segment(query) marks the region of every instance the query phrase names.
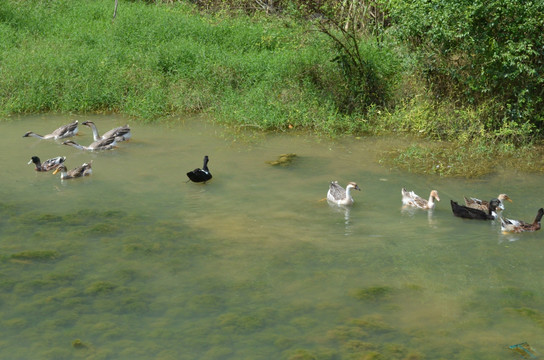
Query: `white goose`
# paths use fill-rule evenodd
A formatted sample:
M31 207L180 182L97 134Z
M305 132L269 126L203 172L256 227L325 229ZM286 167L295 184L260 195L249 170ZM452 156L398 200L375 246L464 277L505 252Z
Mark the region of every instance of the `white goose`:
M351 194L351 189L360 190L359 186L354 182L349 182L345 189L339 185L337 181L334 181L330 183L329 189L327 195L327 201L340 205L351 205L355 202Z
M116 141L125 141L131 138L131 128L127 125L119 127L113 129L108 131L101 136L99 134L96 125L91 121L86 121L81 124L91 127L93 133L93 137L95 141L103 140L112 137L116 138Z
M436 190L432 190L430 193L429 200L426 200L416 194L412 191L408 191L404 188L401 189L402 199L403 205L410 206L422 209L434 209L435 205L434 200L441 201Z

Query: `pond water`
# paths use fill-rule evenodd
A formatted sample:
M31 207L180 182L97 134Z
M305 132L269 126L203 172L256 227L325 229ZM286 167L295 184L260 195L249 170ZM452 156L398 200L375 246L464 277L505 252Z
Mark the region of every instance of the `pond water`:
M0 359L482 359L517 359L522 357L507 347L526 341L537 350L544 348L543 232L503 235L497 222L466 221L452 216L449 199L462 201L463 195L490 198L506 192L514 201L506 204L505 216L531 222L542 205L542 175L512 173L503 169L484 179L472 180L419 176L391 170L379 164L381 153L404 139L348 138L332 140L293 133L259 135L233 132L196 117L173 125L146 125L132 122L133 139L108 152L89 153L52 141L21 137L27 130L43 134L74 120L93 120L101 133L128 122L120 116L25 116L0 123L0 163L3 169L0 185ZM56 174L35 172L27 163L34 154L44 159L64 155L69 169L93 159L93 175L86 178L63 181ZM363 191L354 193L355 203L349 210L328 205L324 199L331 180L357 182ZM402 210L400 189L404 186L427 198L430 189L437 189L441 199L434 212ZM209 155L213 180L206 184L187 183L186 172L202 165L203 155ZM288 167L272 166L266 162L288 152L298 155ZM82 125L75 141L87 145L93 141L90 129Z

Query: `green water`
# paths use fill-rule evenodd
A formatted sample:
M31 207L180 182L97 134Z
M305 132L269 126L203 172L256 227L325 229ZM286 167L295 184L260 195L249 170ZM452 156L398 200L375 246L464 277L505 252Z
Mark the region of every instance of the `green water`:
M332 141L293 133L265 135L235 133L195 118L173 126L132 125L133 139L110 152L88 153L54 142L22 137L26 130L44 134L72 120L93 120L101 133L128 121L117 116L27 116L0 124L0 162L2 169L0 192L0 359L487 359L521 359L506 347L527 340L535 349L544 349L544 305L542 232L505 236L494 222L466 221L452 216L448 200L462 200L463 195L491 198L505 191L515 202L506 204L505 215L531 222L542 202L542 175L515 174L502 169L488 179L470 180L417 176L390 170L379 165L380 154L400 139L345 139ZM64 154L68 169L93 159L93 176L63 182L56 174L35 172L27 163L33 154L45 159ZM330 180L356 181L363 190L354 194L356 202L350 210L331 207L324 201ZM404 186L426 197L434 187L442 198L434 212L402 211L400 189ZM201 166L203 155L209 155L213 180L206 185L187 183L185 172ZM286 152L299 155L287 168L265 164ZM89 128L82 126L76 141L87 146L93 139Z

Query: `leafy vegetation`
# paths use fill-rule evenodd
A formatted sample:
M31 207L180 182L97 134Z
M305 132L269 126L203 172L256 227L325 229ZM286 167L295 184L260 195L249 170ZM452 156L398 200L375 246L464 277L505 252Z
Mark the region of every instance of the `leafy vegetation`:
M105 0L91 2L59 0L22 2L7 0L0 5L0 113L4 115L41 112L120 112L147 122L190 113L206 113L216 121L234 126L279 131L302 129L329 135L400 133L441 142L448 146L442 148L442 175L463 175L471 164L486 163L475 176L491 171L501 160L516 158L512 165L532 169L539 167L533 146L541 140L544 123L544 73L543 3L506 0L449 2L445 0L318 0L220 0L120 2L116 18L112 20L113 4ZM429 172L429 157L436 149L430 147L398 149L384 161L416 171ZM449 152L448 147L464 150Z

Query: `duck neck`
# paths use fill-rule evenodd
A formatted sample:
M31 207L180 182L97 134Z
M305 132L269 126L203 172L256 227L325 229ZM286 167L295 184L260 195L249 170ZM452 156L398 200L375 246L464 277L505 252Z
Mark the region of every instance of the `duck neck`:
M93 133L94 141L102 140L95 125L93 122L87 122L87 125L90 126Z
M490 207L489 210L489 214L488 214L491 219L495 219L499 216L498 215L496 211L496 208L494 207L495 208Z
M542 209L540 209L533 223L533 225L538 226L539 230L540 228L540 223L542 218L544 214L544 210L543 212Z
M72 146L81 150L87 150L87 148L81 145L74 142L70 142L65 144L68 145Z
M38 158L34 158L27 164L30 164L32 162L35 166L35 170L38 171L42 171L42 166L41 162Z
M27 134L27 136L36 137L34 138L43 139L47 139L44 136L37 134L33 132L31 132Z
M204 161L202 170L206 172L207 173L209 173L209 170L207 165L209 160L207 157L204 160Z
M434 198L432 194L429 196L428 203L428 207L430 208L434 208L435 204L434 202Z
M346 188L346 198L349 199L351 198L351 194L352 186L350 185L349 184Z

